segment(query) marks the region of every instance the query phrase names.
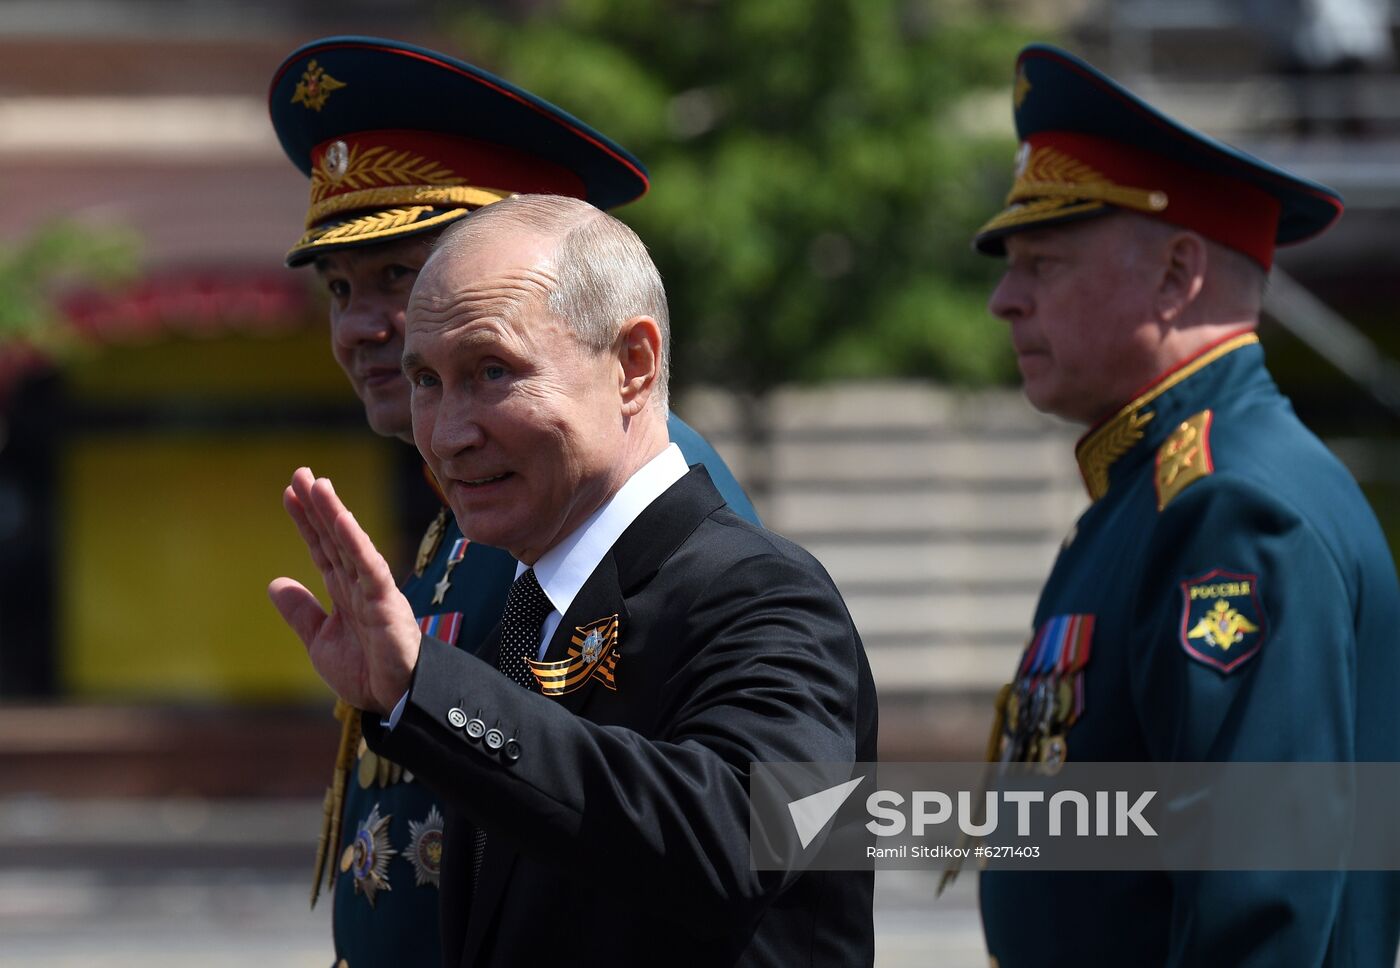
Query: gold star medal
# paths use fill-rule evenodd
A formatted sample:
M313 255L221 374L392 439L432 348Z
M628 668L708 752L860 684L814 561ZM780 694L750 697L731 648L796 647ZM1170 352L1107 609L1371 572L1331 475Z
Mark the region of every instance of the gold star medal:
M446 561L443 575L434 586L434 593L431 602L434 606L444 603L445 597L451 586L451 572L464 557L468 546L470 542L465 538L458 538L454 542Z

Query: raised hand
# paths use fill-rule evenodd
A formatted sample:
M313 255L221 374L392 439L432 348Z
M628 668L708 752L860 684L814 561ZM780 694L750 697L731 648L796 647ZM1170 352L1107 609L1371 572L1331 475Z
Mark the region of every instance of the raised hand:
M297 468L282 499L324 580L333 608L328 615L312 593L295 580L283 576L271 582L267 593L283 618L303 641L315 670L339 697L357 708L387 714L408 689L418 656L420 632L411 607L396 586L387 563L336 494L329 478L314 478L309 468Z

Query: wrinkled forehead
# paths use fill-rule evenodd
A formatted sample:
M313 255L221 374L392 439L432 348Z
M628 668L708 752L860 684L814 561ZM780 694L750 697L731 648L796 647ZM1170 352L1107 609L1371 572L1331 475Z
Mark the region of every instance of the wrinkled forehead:
M551 319L546 306L553 279L539 266L521 264L520 260L498 258L499 253L481 249L479 261L473 251L465 250L449 260L435 260L420 274L411 293L405 319L405 354L426 357L449 350L453 353L499 345L510 345L522 350L541 339Z
M449 258L431 260L418 277L412 291L408 307L410 324L429 325L452 316L475 317L485 315L516 317L526 310L539 306L554 289L555 279L550 264L510 258L499 249L484 246L461 251Z

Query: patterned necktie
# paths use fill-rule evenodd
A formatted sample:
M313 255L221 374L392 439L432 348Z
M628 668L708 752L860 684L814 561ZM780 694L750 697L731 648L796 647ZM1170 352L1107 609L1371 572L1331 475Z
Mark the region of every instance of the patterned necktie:
M500 671L525 689L538 690L537 681L528 663L538 655L541 628L544 620L554 607L544 592L532 568L522 573L514 582L509 592L502 620L498 665ZM478 826L473 843L473 894L479 881L486 839L485 831Z
M553 606L540 585L532 568L523 572L514 582L509 592L501 624L501 638L498 656L498 667L503 674L527 689L538 690L537 681L528 663L538 656L541 626Z

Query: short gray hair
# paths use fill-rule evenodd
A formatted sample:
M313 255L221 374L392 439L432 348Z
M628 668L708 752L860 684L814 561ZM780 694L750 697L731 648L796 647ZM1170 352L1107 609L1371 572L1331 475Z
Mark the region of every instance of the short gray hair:
M626 319L647 315L655 320L661 332L661 353L653 400L664 410L668 403L670 356L669 312L662 280L644 244L630 227L586 202L571 197L548 195L515 195L483 207L446 229L435 248L449 249L480 238L495 227L511 226L557 240L552 257L557 286L547 294L547 309L553 315L567 324L582 344L599 353L612 347Z

